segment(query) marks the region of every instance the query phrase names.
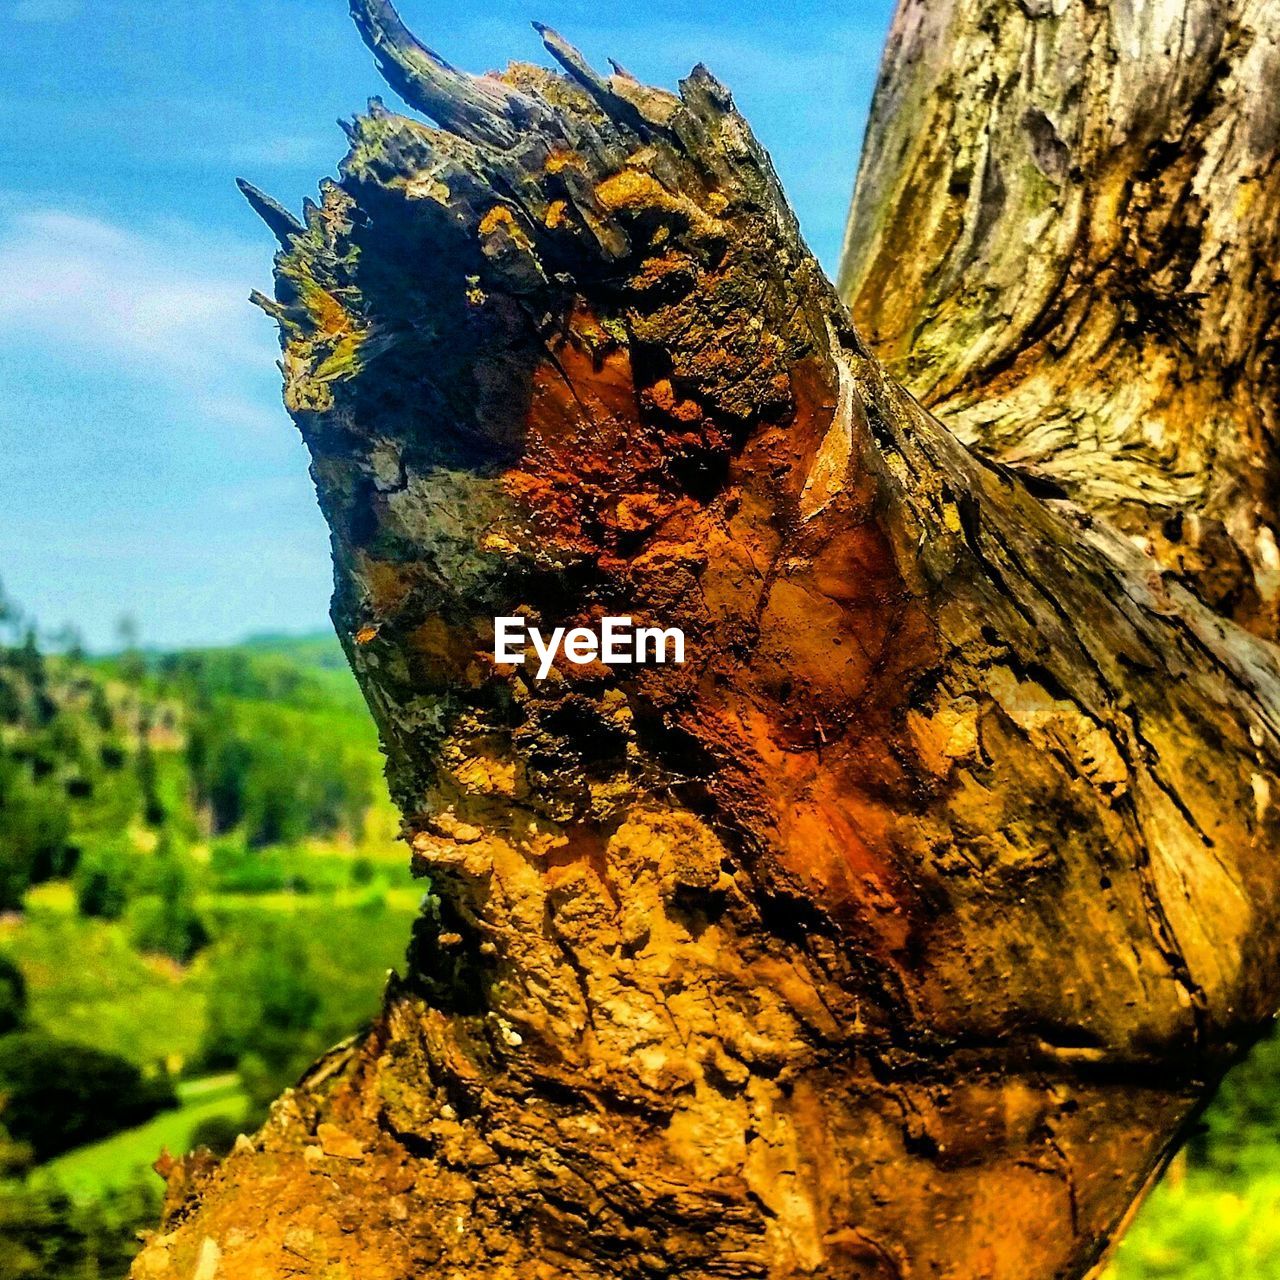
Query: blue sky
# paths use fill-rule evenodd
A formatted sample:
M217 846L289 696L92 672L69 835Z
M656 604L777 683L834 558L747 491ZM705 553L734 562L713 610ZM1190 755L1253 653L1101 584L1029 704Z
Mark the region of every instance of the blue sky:
M163 645L228 641L266 630L305 631L325 626L330 580L326 530L314 504L303 449L280 403L273 327L245 302L250 287L268 287L272 241L240 199L232 180L243 175L296 209L344 151L335 119L358 112L372 93L395 98L382 84L338 0L0 0L0 441L0 576L7 591L49 628L74 622L94 646L110 645L121 614L136 617L145 641ZM891 0L722 0L698 5L667 0L402 0L404 20L453 62L476 71L542 55L528 19L549 22L601 67L610 54L642 78L670 86L701 59L726 83L774 158L814 250L833 268Z

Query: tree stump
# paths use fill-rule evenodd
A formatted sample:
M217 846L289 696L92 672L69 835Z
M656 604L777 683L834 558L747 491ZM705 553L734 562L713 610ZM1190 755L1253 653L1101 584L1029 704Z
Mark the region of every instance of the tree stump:
M246 192L280 240L274 298L257 299L281 324L286 401L308 445L335 562L334 621L377 721L427 903L376 1026L320 1062L221 1165L197 1156L169 1167L166 1221L135 1264L134 1277L516 1278L1081 1277L1095 1267L1213 1086L1280 1004L1277 777L1280 742L1274 543L1276 108L1251 93L1276 80L1275 5L902 0L882 75L842 279L858 327L806 248L769 162L724 88L701 66L672 94L593 69L552 31L540 32L561 73L521 64L478 78L457 71L409 34L385 0L352 0L355 19L391 85L435 127L375 104L351 125L341 176L299 220L251 187ZM494 617L582 627L617 614L686 633L683 667L557 664L546 679L492 661Z

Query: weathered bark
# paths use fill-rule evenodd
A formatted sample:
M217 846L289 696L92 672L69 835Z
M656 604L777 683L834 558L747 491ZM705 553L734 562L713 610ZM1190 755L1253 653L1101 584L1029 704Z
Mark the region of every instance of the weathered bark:
M356 18L393 86L440 128L374 108L354 124L342 175L301 223L249 190L282 242L272 312L282 325L287 402L311 450L319 499L333 531L335 622L382 731L390 781L432 896L376 1028L327 1058L219 1168L191 1160L170 1170L169 1220L138 1260L136 1276L583 1277L1078 1277L1093 1266L1214 1080L1273 1014L1280 996L1274 773L1280 754L1280 672L1274 647L1223 618L1100 518L1034 496L1010 469L974 457L882 370L805 248L766 157L720 85L699 67L676 96L592 71L550 31L543 36L565 75L520 65L474 80L415 43L382 0L355 0ZM691 660L682 668L559 667L545 683L490 661L494 617L521 611L550 627L618 612L685 628Z
M839 288L875 353L963 440L1108 518L1223 611L1273 639L1280 628L1280 417L1277 410L1280 273L1280 9L1274 0L900 0L886 51L846 240Z

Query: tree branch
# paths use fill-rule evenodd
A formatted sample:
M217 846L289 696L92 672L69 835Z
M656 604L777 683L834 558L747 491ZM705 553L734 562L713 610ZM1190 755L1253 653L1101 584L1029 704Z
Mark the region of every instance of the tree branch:
M846 237L839 287L866 337L892 370L965 441L1108 518L1218 610L1273 638L1279 625L1277 339L1280 335L1280 122L1271 88L1280 76L1280 9L1262 0L1079 4L1024 0L900 0L886 51Z

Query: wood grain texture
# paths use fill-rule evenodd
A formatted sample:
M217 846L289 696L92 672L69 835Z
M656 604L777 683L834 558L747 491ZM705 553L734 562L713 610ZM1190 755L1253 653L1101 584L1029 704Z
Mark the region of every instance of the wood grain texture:
M845 241L839 288L868 341L893 372L966 442L1109 519L1220 610L1272 638L1277 634L1280 562L1277 550L1277 340L1280 335L1280 6L1272 0L900 0L889 37Z
M740 1277L1079 1277L1090 1271L1216 1078L1270 1019L1280 999L1275 780L1280 751L1280 670L1273 645L1240 629L1082 504L1042 501L1011 468L970 452L878 364L804 245L770 165L724 88L698 67L674 95L593 71L552 31L542 37L564 74L516 63L500 76L465 77L411 37L385 3L356 0L356 18L392 84L439 127L375 106L351 126L348 158L301 223L251 191L282 244L269 311L281 324L286 401L309 447L335 560L334 621L376 718L428 903L377 1026L318 1066L220 1166L198 1157L168 1167L168 1216L135 1265L135 1277ZM559 667L545 683L490 661L493 616L522 613L545 628L621 612L686 630L690 661L682 668Z

